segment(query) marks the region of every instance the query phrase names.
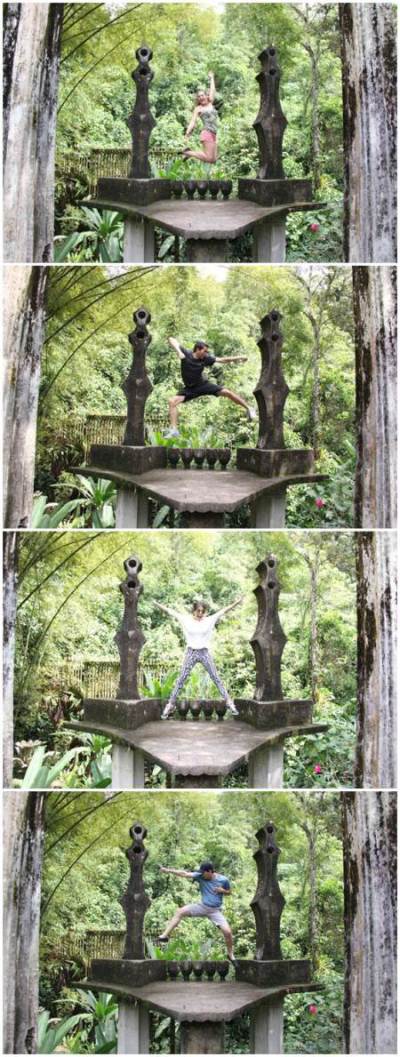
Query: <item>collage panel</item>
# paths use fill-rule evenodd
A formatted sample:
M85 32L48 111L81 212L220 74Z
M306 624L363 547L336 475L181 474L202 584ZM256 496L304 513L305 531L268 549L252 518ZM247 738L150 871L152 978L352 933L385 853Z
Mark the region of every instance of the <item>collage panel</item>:
M323 1053L346 1052L360 1052L361 1043L371 1050L378 1031L385 1053L397 1052L393 1018L395 998L395 794L386 792L174 792L163 793L89 792L7 793L5 845L6 969L10 997L5 1014L5 1052L233 1053ZM385 1003L378 998L381 976L385 978ZM36 1031L37 992L41 1009ZM15 956L13 936L21 933ZM376 1000L371 1002L371 986L377 986Z
M81 532L56 531L7 534L8 614L16 613L13 647L15 662L7 692L5 777L18 788L102 788L309 788L396 787L394 682L395 678L395 558L389 533L212 531Z
M396 1054L397 598L397 267L396 169L398 12L396 3L234 2L220 0L59 3L2 4L4 39L3 322L4 374L3 519L3 1053L156 1054Z

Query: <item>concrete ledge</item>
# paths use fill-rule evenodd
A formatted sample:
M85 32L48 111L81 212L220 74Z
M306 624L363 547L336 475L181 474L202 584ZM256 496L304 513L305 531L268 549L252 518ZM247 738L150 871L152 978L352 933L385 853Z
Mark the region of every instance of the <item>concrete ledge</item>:
M113 471L138 475L157 469L167 468L167 448L162 446L149 447L143 446L117 445L92 445L90 449L89 462Z
M304 449L278 449L238 448L237 453L237 469L254 473L262 477L271 477L288 476L302 474L308 474L313 471L315 459L313 450Z
M136 986L142 986L157 981L167 980L167 972L168 962L156 959L141 960L119 959L96 959L90 962L90 975L95 980L102 980L106 979L119 985Z
M240 719L258 729L269 730L310 723L312 722L313 705L311 700L263 701L239 699L235 701L240 715Z
M238 189L239 199L252 201L264 206L280 206L299 203L312 202L313 193L311 180L305 179L274 179L266 180L258 178L243 178L238 180Z
M241 982L246 982L258 986L277 986L281 984L305 984L311 982L311 960L297 960L281 959L264 961L240 959L236 961L236 979Z
M126 202L144 206L149 205L161 199L170 199L171 193L172 181L166 179L148 178L144 179L116 177L112 178L107 178L98 179L98 194L100 198L109 198L119 202Z

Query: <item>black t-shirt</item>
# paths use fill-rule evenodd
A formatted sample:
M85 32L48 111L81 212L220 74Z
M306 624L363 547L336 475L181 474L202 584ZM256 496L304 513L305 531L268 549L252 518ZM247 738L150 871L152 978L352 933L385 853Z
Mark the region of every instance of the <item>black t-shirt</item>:
M180 349L186 359L180 361L181 367L181 373L184 384L189 387L193 387L201 385L204 380L202 374L204 367L212 366L216 361L215 357L208 353L203 359L198 359L194 356L192 351L186 349L180 345Z

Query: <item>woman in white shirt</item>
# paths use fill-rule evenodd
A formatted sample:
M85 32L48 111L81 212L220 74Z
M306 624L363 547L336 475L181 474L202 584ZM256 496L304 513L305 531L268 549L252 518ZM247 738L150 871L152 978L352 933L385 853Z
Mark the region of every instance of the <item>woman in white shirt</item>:
M185 637L187 648L184 658L182 668L169 699L163 711L161 718L167 720L175 709L178 695L194 666L199 663L203 665L220 692L228 709L236 716L239 714L233 701L223 684L219 676L213 659L208 647L209 647L215 626L224 615L241 603L241 598L213 614L207 616L207 606L201 602L195 602L192 609L192 613L181 613L161 604L155 602L156 607L179 622Z

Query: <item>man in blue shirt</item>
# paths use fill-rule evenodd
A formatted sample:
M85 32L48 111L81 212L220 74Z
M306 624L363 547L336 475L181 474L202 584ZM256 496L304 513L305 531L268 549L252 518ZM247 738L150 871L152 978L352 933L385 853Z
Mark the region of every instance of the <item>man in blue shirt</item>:
M199 885L201 896L201 902L185 905L177 910L158 939L162 943L168 942L169 936L184 917L207 917L222 931L226 944L229 960L234 962L233 943L233 936L229 925L221 910L224 897L231 894L230 882L226 876L216 872L213 863L208 860L201 863L198 870L194 871L182 870L160 866L161 872L189 879Z
M248 421L256 420L255 410L240 396L224 386L213 383L203 376L204 367L212 366L217 362L221 364L239 362L246 362L247 357L239 356L228 356L215 358L210 352L206 342L199 340L194 343L193 350L185 349L175 338L171 337L167 340L179 358L183 385L178 394L169 399L169 409L171 428L167 436L179 436L178 421L178 408L180 404L204 396L225 397L246 410Z

